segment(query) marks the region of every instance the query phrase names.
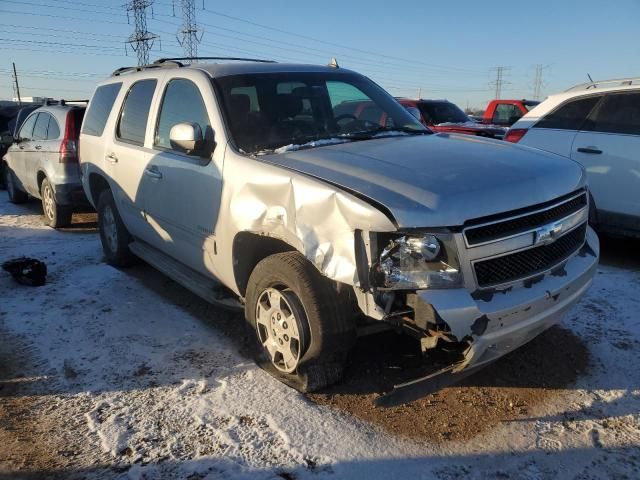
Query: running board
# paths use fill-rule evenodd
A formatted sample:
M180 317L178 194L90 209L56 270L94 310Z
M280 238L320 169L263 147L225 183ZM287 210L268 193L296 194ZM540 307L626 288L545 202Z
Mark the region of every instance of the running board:
M222 284L186 266L152 246L140 240L136 240L128 246L131 252L173 280L208 302L221 307L234 310L242 310L243 306L233 294Z

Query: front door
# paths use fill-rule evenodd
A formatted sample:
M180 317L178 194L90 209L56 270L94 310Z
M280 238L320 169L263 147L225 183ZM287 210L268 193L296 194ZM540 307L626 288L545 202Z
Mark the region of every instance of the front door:
M222 185L222 173L220 168L223 152L219 151L212 157L214 141L210 117L197 84L184 78L177 78L168 82L158 112L157 125L154 137L154 157L150 160L145 180L145 197L144 204L147 220L154 230L153 245L204 274L216 273L211 261L214 245ZM204 147L199 153L189 154L172 143L169 137L171 128L180 123L188 123L198 126L204 137Z
M572 148L572 158L582 164L587 172L590 189L599 213L599 221L614 227L640 229L640 93L616 93L606 95L603 101L592 114L574 140Z

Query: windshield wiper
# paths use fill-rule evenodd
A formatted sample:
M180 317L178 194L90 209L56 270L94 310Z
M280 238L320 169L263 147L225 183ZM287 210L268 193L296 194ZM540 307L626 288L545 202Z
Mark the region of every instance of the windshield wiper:
M433 133L427 129L422 130L418 130L406 127L387 127L381 126L374 129L368 130L349 133L344 133L339 135L340 138L348 138L356 140L359 139L368 139L386 133L399 133L415 135L423 135Z

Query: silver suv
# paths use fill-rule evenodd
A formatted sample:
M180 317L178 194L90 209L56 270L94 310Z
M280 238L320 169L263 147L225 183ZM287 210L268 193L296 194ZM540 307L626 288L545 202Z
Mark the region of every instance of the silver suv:
M46 223L52 227L63 227L69 224L74 210L87 205L81 181L81 174L78 161L77 146L79 131L85 109L84 105L70 104L62 101L58 104L44 106L35 110L27 117L4 158L6 169L6 185L10 200L14 203L25 203L29 195L41 199Z
M379 86L359 74L341 68L256 62L184 65L176 60L163 60L144 68L120 69L97 87L84 120L79 143L85 193L97 208L100 234L107 262L122 267L138 256L212 303L241 305L254 336L256 359L261 366L286 383L306 392L340 380L347 354L356 336L389 327L414 336L424 352L444 345L459 356L445 372L471 371L522 345L558 321L589 287L598 261L599 241L587 223L589 205L583 169L575 162L553 155L492 140L430 132ZM429 382L414 381L377 400L382 405L422 393ZM344 102L362 101L377 110L370 115L336 114Z

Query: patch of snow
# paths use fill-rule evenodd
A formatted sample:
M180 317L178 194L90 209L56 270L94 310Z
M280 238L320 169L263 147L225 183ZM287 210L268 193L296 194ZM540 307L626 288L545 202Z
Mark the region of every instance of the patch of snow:
M637 478L640 459L640 320L640 272L601 266L590 291L563 322L589 345L594 364L590 374L580 379L567 403L550 404L521 421L502 424L470 441L427 445L395 437L337 411L311 403L307 398L270 377L240 353L237 344L216 325L243 321L242 317L204 306L200 316L156 291L169 280L145 266L119 271L103 263L98 234L59 232L44 226L32 207L13 207L0 192L0 261L25 254L46 261L49 271L48 284L39 288L22 287L0 271L0 325L26 342L46 372L51 401L67 404L84 423L72 434L95 450L95 463L123 466L116 478L140 479L167 478L278 479L283 471L298 479L343 478L397 478L450 479L463 477L484 478Z

